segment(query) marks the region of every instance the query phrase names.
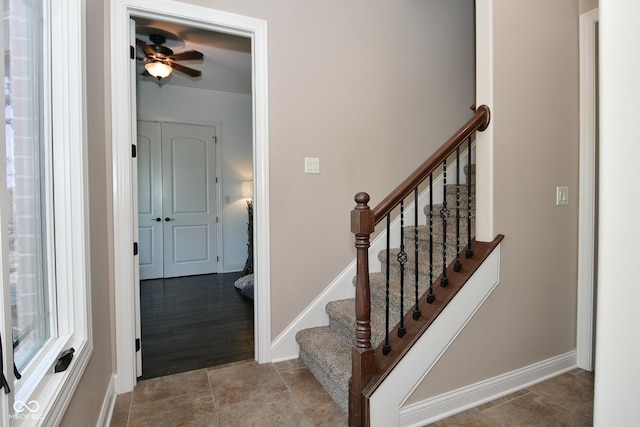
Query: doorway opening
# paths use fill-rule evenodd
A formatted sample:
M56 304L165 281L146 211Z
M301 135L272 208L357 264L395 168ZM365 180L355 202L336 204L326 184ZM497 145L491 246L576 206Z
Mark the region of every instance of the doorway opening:
M253 262L248 257L247 198L242 192L243 183L253 183L251 75L251 39L176 23L134 16L136 38L137 184L137 226L140 298L139 303L141 366L137 372L144 379L254 358L253 302L234 287L234 282L241 277L244 265ZM172 67L168 76L159 79L149 74L148 66L162 60Z
M247 38L251 40L251 103L252 123L251 142L253 154L254 204L255 208L253 238L255 245L254 267L255 275L254 309L255 326L255 347L254 358L260 362L270 362L270 346L271 340L269 284L269 191L268 155L267 38L265 21L168 0L160 0L151 6L144 0L113 0L111 11L111 72L113 192L113 251L115 294L116 361L118 368L116 379L116 392L123 393L132 390L136 382L137 372L136 329L137 302L135 288L138 279L137 258L133 255L138 243L134 237L137 233L136 179L136 164L132 158L132 147L136 139L136 111L135 56L129 56L130 46L135 46L129 20L134 17L167 22ZM218 263L224 265L224 255ZM126 46L127 55L121 54ZM246 215L242 220L246 227ZM133 252L126 248L134 248ZM224 204L224 198L219 203Z

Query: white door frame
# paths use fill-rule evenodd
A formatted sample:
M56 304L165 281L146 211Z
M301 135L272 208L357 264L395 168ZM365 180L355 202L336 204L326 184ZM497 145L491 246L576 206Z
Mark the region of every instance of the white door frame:
M594 267L595 263L596 185L596 163L597 159L596 130L596 82L595 53L596 49L595 24L599 19L598 8L580 15L580 123L579 206L578 278L577 324L577 366L588 371L593 369L594 299L595 283Z
M113 192L113 258L115 291L116 391L120 393L131 391L136 383L135 322L134 284L136 274L133 254L135 202L132 189L136 182L132 172L131 144L135 141L131 131L135 124L135 87L131 87L129 75L129 21L130 17L144 17L180 23L201 28L248 37L252 39L253 109L253 152L255 220L254 232L255 252L255 278L256 284L254 308L255 328L255 357L260 363L269 362L271 358L270 287L269 184L268 93L267 21L242 16L170 0L112 0L110 9L111 53L111 116Z

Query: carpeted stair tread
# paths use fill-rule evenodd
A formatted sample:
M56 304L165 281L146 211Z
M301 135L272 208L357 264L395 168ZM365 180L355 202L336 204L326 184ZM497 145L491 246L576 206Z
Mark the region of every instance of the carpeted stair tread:
M326 311L329 316L330 326L338 333L355 345L355 326L356 322L355 307L355 299L346 299L329 302L326 307ZM371 317L371 341L374 348L384 339L385 316L383 312L379 310L372 310Z
M370 284L372 311L384 314L386 303L386 275L383 273L370 273ZM393 326L400 321L400 286L399 281L394 280L390 280L389 293L389 299L390 303L389 307L391 323ZM415 302L415 280L412 278L406 278L404 283L403 302L404 314L411 310ZM419 277L418 295L421 296L428 290L428 278ZM433 276L436 278L439 276L440 272Z
M428 251L422 251L419 245L418 258L418 264L419 272L424 274L428 273L429 267L429 256ZM407 258L405 264L405 275L410 272L412 275L415 268L415 252L412 247L410 251L405 247L405 253ZM440 268L443 264L442 249L442 244L435 246L434 244L433 259L434 267ZM388 251L389 255L389 263L390 267L397 267L399 272L400 264L398 260L398 255L401 251L397 248L393 248ZM447 265L454 259L458 253L454 244L447 244ZM382 271L386 271L386 263L387 251L386 249L379 252L378 258L381 263Z
M349 340L332 330L329 326L305 329L300 331L296 334L296 339L300 347L300 357L309 369L340 407L347 413L348 407L348 382L351 375L351 352L352 344Z
M455 204L457 188L456 184L448 184L445 188L445 192L447 196L447 202ZM466 206L467 198L469 193L469 189L466 183L462 183L459 188L461 201L461 205L463 202ZM472 198L475 193L475 185L476 184L472 183L471 190Z
M355 299L344 299L330 302L324 307L329 317L329 326L315 327L299 331L295 336L300 348L300 357L308 368L342 409L348 411L348 385L351 374L351 352L355 342ZM471 235L475 236L475 165L465 165L460 174L460 181L471 180L470 189L465 181L459 185L450 183L457 178L455 168L446 170L449 183L443 188L449 214L446 222L447 266L456 259L456 220L459 215L459 249L466 247L468 232L468 193L471 189ZM389 297L390 329L394 329L400 318L400 302L402 298L404 314L413 311L415 302L415 266L416 226L408 225L403 228L404 249L407 256L405 267L403 296L400 295L400 264L397 258L400 249L392 248L388 250L390 256L389 271ZM418 269L418 294L421 298L428 290L430 280L434 281L433 289L437 296L439 285L438 279L443 269L442 245L444 233L443 221L440 215L443 204L433 204L433 220L430 237L429 225L417 225ZM372 346L376 348L385 338L386 279L386 249L378 253L382 272L369 274L371 303ZM433 241L433 270L430 276L429 249L431 237ZM427 204L423 210L429 222L430 208ZM457 198L460 202L458 213L455 208ZM442 186L437 192L442 195Z
M421 246L427 248L429 241L429 225L420 225L417 227L418 233L418 240L419 248ZM442 220L434 221L432 235L433 233L434 246L443 241L442 237L443 233ZM408 227L404 227L403 234L404 237L405 247L411 246L413 249L413 243L415 240L415 226ZM447 225L447 243L455 242L456 234L455 223ZM466 245L467 231L466 219L460 223L460 239L465 241ZM472 222L471 231L472 231L471 235L475 236L475 227L474 222Z
M460 225L466 225L468 213L468 210L465 204L461 204L458 210L455 203L450 203L446 205L449 212L449 216L447 220L447 228L451 226L455 227L455 221L458 216L458 211L459 209ZM438 224L442 226L441 210L445 207L441 204L434 204L432 208L430 209L430 205L426 205L423 209L423 213L428 221L430 212L431 209L433 210L433 224L435 228ZM472 208L472 220L474 214Z

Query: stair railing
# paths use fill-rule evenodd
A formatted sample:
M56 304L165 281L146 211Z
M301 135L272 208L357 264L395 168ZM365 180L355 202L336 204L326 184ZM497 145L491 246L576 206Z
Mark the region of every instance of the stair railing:
M456 154L455 209L456 221L455 232L455 263L452 271L459 271L462 267L460 241L461 186L460 181L460 148L466 141L468 154L467 165L468 171L466 205L467 235L466 258L473 257L471 230L472 181L471 176L471 142L475 132L486 130L490 120L490 110L485 104L476 108L472 107L474 115L430 157L372 210L368 205L370 196L362 191L355 195L356 206L351 213L351 228L355 236L357 268L356 287L356 326L355 331L356 343L352 350L352 375L349 385L349 425L354 426L368 426L368 400L363 391L381 369L389 369L392 365L376 359L376 352L371 343L371 297L369 263L370 236L374 231L377 224L386 219L387 233L386 268L385 338L380 347L379 358L388 355L392 350L392 341L390 337L390 303L389 299L390 273L390 224L392 211L399 209L400 223L400 248L396 257L399 267L400 299L400 317L398 326L394 329L401 340L406 332L404 309L405 289L405 269L409 261L404 234L405 200L413 195L415 227L413 249L414 292L411 298L415 296L411 318L416 322L422 315L420 306L418 248L418 191L421 184L428 180L429 202L428 226L429 232L429 274L427 295L423 300L430 305L437 299L433 289L434 275L434 256L433 231L434 223L439 217L442 222L442 264L440 278L440 287L448 286L447 267L447 225L451 213L447 200L447 159ZM441 172L443 183L443 203L439 212L433 213L433 172Z

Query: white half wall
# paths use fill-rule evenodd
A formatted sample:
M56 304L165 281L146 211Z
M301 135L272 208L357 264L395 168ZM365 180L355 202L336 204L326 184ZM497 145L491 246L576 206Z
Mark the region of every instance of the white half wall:
M498 245L436 319L410 350L399 362L382 383L373 393L369 401L371 425L388 427L400 425L400 409L418 386L449 347L500 282L500 257L501 245Z
M138 81L137 85L138 117L146 119L164 120L198 124L215 124L218 128L218 158L220 186L223 193L219 195L222 244L221 260L223 272L241 271L244 266L247 256L247 211L246 200L242 196L242 182L253 180L252 157L252 101L250 95L173 86L161 85L154 82Z

